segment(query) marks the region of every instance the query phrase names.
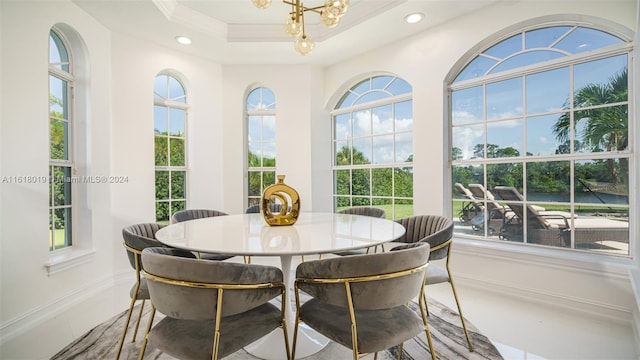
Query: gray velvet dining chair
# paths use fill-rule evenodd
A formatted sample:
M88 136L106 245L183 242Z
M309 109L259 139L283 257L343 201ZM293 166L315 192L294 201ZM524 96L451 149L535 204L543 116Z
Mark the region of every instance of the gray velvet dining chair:
M384 350L396 345L400 345L399 358L401 358L403 343L424 331L427 338L432 359L437 359L429 330L424 293L425 279L429 256L429 243L418 243L405 245L388 252L338 257L304 262L297 266L294 287L296 306L296 316L291 358L295 358L299 324L303 323L330 339L352 350L354 360L369 354ZM420 315L411 309L408 305L415 297L419 300ZM301 305L301 292L305 293L311 297Z
M458 313L465 335L469 351L473 351L473 347L466 325L450 268L451 248L454 224L452 220L446 217L438 215L417 215L396 220L396 221L405 227L405 234L391 244L422 243L428 243L431 249L429 259L431 262L427 271L426 282L426 286L443 283L449 283L451 287L458 311ZM444 268L433 262L435 260L446 260Z
M179 359L220 359L236 352L245 346L263 337L278 328L282 328L286 358L291 359L285 317L286 292L282 271L277 267L176 257L174 249L160 248L147 248L142 253L142 262L152 305L152 309L138 359L143 359L147 347L154 348ZM152 326L156 311L164 315L163 319ZM270 301L279 297L282 305L280 309Z
M229 214L218 210L210 209L184 209L186 210L181 210L173 214L171 221L172 224L191 220L214 217L221 216L226 216ZM235 256L221 254L211 253L197 253L196 255L200 258L210 260L216 260L223 261ZM244 260L247 262L247 258L245 256Z
M146 279L141 276L142 267L140 255L145 248L163 246L155 237L156 232L165 225L154 223L141 223L131 225L123 228L122 233L125 248L130 264L135 271L136 280L130 290L130 302L124 327L118 347L116 359L120 358L121 353L127 333L134 306L137 301L141 301L141 305L132 338L132 342L135 342L146 300L149 300L149 294ZM190 252L181 250L175 252L181 256L195 258L195 255Z

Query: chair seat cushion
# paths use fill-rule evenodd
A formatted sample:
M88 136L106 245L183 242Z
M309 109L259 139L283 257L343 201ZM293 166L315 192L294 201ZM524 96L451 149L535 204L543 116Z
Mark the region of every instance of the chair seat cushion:
M427 285L440 283L449 282L449 277L446 269L440 266L430 263L428 266L425 284Z
M147 279L141 277L140 282L140 286L137 293L136 299L139 300L146 300L150 299L149 291L147 283ZM136 286L136 283L134 283L130 290L130 297L133 299Z
M200 253L200 259L221 261L226 260L235 256L230 255L227 255L211 253Z
M355 315L357 323L358 341L358 352L363 353L371 353L392 347L413 338L425 329L422 320L413 310L405 306L400 306L391 309L375 310L356 310ZM300 307L300 319L311 327L327 337L342 345L351 349L352 347L351 328L349 312L347 308L331 305L316 299L310 299Z
M213 346L215 325L215 320L180 320L166 316L152 328L148 335L149 345L158 349L163 352L180 359L211 359ZM226 317L221 320L220 330L221 334L218 357L222 358L239 350L247 344L259 339L280 326L282 321L280 309L272 304L268 303L243 313Z

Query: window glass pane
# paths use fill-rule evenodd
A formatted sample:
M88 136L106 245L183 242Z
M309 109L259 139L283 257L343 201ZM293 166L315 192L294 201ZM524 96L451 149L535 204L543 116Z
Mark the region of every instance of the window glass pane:
M479 55L465 67L455 79L454 83L461 81L475 78L483 76L487 73L489 69L497 63L497 60L485 57L486 56Z
M351 178L350 174L351 174L350 170L334 170L336 185L336 191L335 189L337 195L349 195L351 190Z
M338 109L349 106L352 106L355 101L357 97L354 93L348 92L343 97L338 103L336 107L336 109Z
M371 90L370 79L367 79L353 86L351 89L352 92L358 95L361 95L366 92L370 90Z
M616 102L627 101L628 91L627 60L627 54L590 62L579 64L574 67L574 107L583 107Z
M545 116L529 117L526 121L526 152L527 156L542 156L558 154L568 154L570 150L568 139L562 140L561 136L555 133L557 127L561 127L563 115L554 114ZM563 114L566 117L568 113Z
M156 202L156 222L159 223L165 223L169 222L170 215L169 202Z
M393 142L394 138L393 135L386 135L384 136L374 136L372 140L373 140L373 159L372 163L378 164L387 163L393 163Z
M71 185L72 181L71 174L71 168L69 167L53 166L53 205L58 206L71 205Z
M263 165L261 166L268 167L275 167L276 165L276 146L275 142L270 142L268 143L263 143Z
M559 58L565 56L564 54L558 52L542 50L533 51L522 53L507 59L502 62L493 68L490 73L496 73L534 64L543 62Z
M522 155L523 139L523 121L519 119L517 120L511 120L488 123L487 126L487 158L517 157Z
M620 151L628 149L628 107L625 105L578 111L575 113L576 131L576 150L582 152Z
M413 133L397 133L395 136L395 162L401 163L402 162L413 162Z
M363 104L369 102L377 101L389 97L389 94L385 92L379 91L372 91L364 94L355 101L354 104Z
M343 210L344 208L351 207L351 198L349 197L336 197L335 199L335 203L337 211Z
M373 122L372 132L374 135L381 134L385 134L393 132L394 120L392 116L392 104L376 107L372 108L372 124Z
M67 82L57 77L53 76L49 76L49 89L50 93L49 97L50 111L51 116L61 119L68 119L68 110L69 106L68 101Z
M262 140L262 116L248 116L248 141L252 142L253 141L258 141Z
M352 200L352 206L370 206L371 204L370 198L366 197L353 197Z
M169 199L169 171L155 171L155 184L156 200L164 200Z
M371 81L371 88L374 89L386 90L387 86L389 86L392 81L394 77L384 75L386 76L377 76L372 78Z
M453 184L459 183L466 187L469 184L484 183L484 167L480 165L453 165L452 168L452 180ZM458 195L456 190L456 195Z
M483 86L476 86L474 87L460 90L452 92L451 96L452 106L452 123L457 124L467 122L479 121L483 119Z
M353 135L354 137L367 136L371 136L371 110L367 109L367 110L358 111L354 113L354 120Z
M351 153L351 149L348 141L335 141L335 160L334 165L352 165L351 158L352 158Z
M168 134L168 108L164 106L160 106L156 105L154 108L154 130L155 134L164 134L164 135Z
M517 78L491 83L486 85L487 119L497 119L521 116L523 111L522 84L522 78Z
M185 187L186 189L186 173L183 171L171 171L171 195L172 199L186 199Z
M580 160L575 162L575 176L576 180L575 199L576 203L589 203L615 205L629 205L629 158L612 158L607 159Z
M168 76L169 82L169 99L180 102L185 103L186 101L184 88L176 78L170 76L169 78Z
M260 88L256 88L249 93L247 97L247 104L246 109L248 110L252 110L260 108L260 102L261 104L260 97Z
M412 99L407 101L399 102L394 104L395 116L395 132L413 131L413 124L412 103Z
M248 146L248 167L261 167L262 165L262 156L261 143L249 143Z
M262 184L263 188L261 189L261 193L263 192L265 188L276 183L276 178L275 171L263 171L262 174Z
M55 240L54 249L58 249L71 246L72 245L71 238L71 230L72 228L71 223L72 219L71 212L71 208L66 207L64 208L59 208L54 210L54 217L55 233L54 231Z
M476 158L484 158L484 149L485 127L482 123L478 125L474 125L458 127L452 127L452 150L455 156L457 156L459 160L466 160Z
M262 190L261 183L261 172L253 171L249 171L248 176L248 195L251 196L260 196L262 195L261 188Z
M343 114L334 116L334 139L340 140L348 139L351 135L350 117L350 113Z
M262 127L263 125L262 134L262 140L265 141L275 141L276 137L275 133L276 131L276 120L275 116L263 116L262 119Z
M68 52L64 43L55 31L50 31L49 59L49 63L56 68L66 72L70 72L69 65L70 61Z
M266 88L261 88L262 92L262 102L264 109L271 110L275 110L275 102L276 102L274 93L270 90Z
M394 195L397 197L402 197L413 198L413 167L399 167L394 169Z
M539 48L543 48L551 46L572 27L566 26L557 26L555 27L550 27L529 31L525 33L525 49Z
M170 149L170 166L185 166L185 152L184 143L185 145L184 139L171 138L169 139Z
M486 167L487 184L486 189L492 189L498 186L514 186L521 190L523 185L523 163L514 163L487 164Z
M527 114L531 114L538 113L556 111L560 110L568 106L568 101L570 92L569 88L570 82L568 67L556 69L526 76L526 110Z
M63 160L69 160L68 137L68 124L66 121L62 121L52 120L50 123L50 159Z
M370 169L353 169L352 172L353 177L352 180L352 195L361 195L370 196Z
M158 99L164 100L169 99L168 79L168 75L159 75L155 78L154 83L154 90L155 98Z
M387 87L387 91L388 91L395 96L398 95L407 94L412 92L412 87L409 83L404 80L399 78L395 78L391 84Z
M501 59L513 54L522 50L522 34L517 34L509 38L498 43L485 51L483 52L486 54Z
M168 166L168 138L163 136L154 136L154 142L155 166Z
M598 30L586 28L578 27L565 38L558 43L556 47L571 53L577 53L590 51L612 45L622 43L622 40L612 35Z
M185 111L181 109L171 108L170 111L170 117L171 135L175 136L179 136L183 137L185 134Z
M393 181L393 174L391 168L376 168L372 170L372 196L386 196L390 197L393 196L393 191L392 187Z
M360 164L370 164L372 155L371 138L366 138L362 139L353 139L353 165Z
M527 163L526 167L527 175L527 191L524 195L528 201L547 202L570 202L570 161L546 161L544 162L537 162Z
M185 210L186 202L184 201L171 201L171 207L172 211L171 213L173 214L179 211Z

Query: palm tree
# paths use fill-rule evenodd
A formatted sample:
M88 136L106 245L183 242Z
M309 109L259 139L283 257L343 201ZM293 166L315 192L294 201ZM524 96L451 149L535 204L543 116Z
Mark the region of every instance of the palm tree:
M628 98L628 71L626 67L611 77L608 83L600 84L589 84L576 91L574 98L574 108L587 108L587 109L575 111L574 122L574 128L577 132L579 123L584 122L585 124L580 134L576 133L574 141L581 146L595 152L625 150L628 146L628 106L611 106L596 108L589 108L598 105L625 102ZM560 143L568 143L570 131L570 113L566 112L561 115L553 127L553 131ZM618 171L614 159L608 159L608 165L610 177L609 181L615 184L620 182ZM628 166L627 159L620 159L621 170L626 173ZM569 100L566 101L564 109L569 109Z

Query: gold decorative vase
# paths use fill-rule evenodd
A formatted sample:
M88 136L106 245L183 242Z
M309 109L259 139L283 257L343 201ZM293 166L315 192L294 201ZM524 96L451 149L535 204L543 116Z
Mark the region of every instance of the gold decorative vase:
M284 183L285 175L277 175L277 182L269 186L264 190L260 204L260 211L266 223L272 226L293 225L297 220L300 209L300 201L298 192L294 189ZM279 202L282 207L279 212L273 212L271 205ZM275 202L272 200L279 200Z

